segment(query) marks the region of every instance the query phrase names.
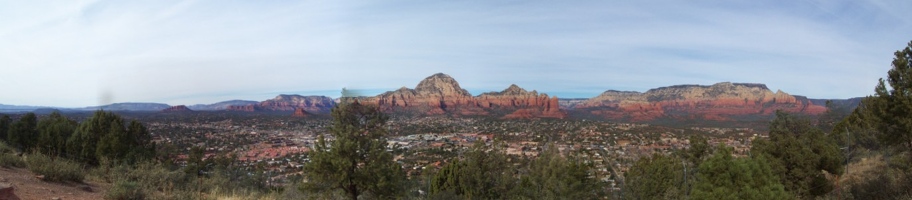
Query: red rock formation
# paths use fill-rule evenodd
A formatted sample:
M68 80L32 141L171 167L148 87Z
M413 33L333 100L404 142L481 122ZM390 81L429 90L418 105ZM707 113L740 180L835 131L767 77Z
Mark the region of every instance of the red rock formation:
M291 115L294 117L301 117L303 118L310 117L311 114L306 111L302 108L296 108L293 114Z
M248 112L259 111L293 111L299 108L311 113L328 113L335 104L334 99L324 96L311 96L289 95L279 95L276 97L256 104L243 106L230 106L226 109L234 111L244 111Z
M773 93L763 84L745 84L722 82L711 86L685 85L666 87L652 89L644 93L634 92L608 91L583 103L579 104L574 108L587 111L592 114L612 119L624 119L632 121L646 121L664 117L693 119L718 120L722 121L744 116L771 115L777 110L795 113L800 113L816 115L825 112L826 108L820 105L816 105L804 97L790 95L781 91Z
M162 110L162 112L191 112L192 110L187 107L183 105L179 105L177 106L173 106Z
M557 97L551 98L545 94L539 94L535 91L529 92L513 84L503 91L485 93L476 97L471 96L466 90L461 88L453 78L445 74L438 73L424 79L413 89L403 87L397 90L384 93L374 97L366 98L364 102L376 103L382 110L390 112L408 112L426 115L435 115L448 114L464 116L479 115L490 115L494 113L515 113L504 116L508 118L526 118L541 117L562 118L567 116L559 107Z

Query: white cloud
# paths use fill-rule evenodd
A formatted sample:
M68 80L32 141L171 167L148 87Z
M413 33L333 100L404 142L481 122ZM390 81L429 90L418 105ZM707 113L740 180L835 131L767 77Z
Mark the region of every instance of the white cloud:
M906 45L912 24L902 13L912 7L909 2L872 0L868 1L732 2L577 2L570 4L551 2L386 2L382 4L356 4L336 1L292 2L156 1L74 1L49 3L29 1L0 2L0 88L0 104L85 106L103 103L106 95L114 101L153 101L174 104L191 104L233 99L261 100L285 92L330 91L342 88L393 89L403 86L414 87L420 79L439 71L455 76L462 86L475 90L501 90L511 83L543 92L597 95L606 89L642 90L675 84L710 84L723 81L764 83L787 92L821 98L844 98L869 95L875 81L888 70L893 51Z

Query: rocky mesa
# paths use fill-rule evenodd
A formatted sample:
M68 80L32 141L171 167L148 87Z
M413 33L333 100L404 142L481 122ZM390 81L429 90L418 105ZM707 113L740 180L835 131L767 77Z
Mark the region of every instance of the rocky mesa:
M283 94L271 99L254 104L231 106L227 106L227 110L236 111L244 111L248 112L259 111L293 111L300 109L309 113L329 113L336 103L332 98L324 96L312 96L290 95Z
M364 102L375 103L383 110L389 112L405 112L426 115L435 115L448 114L460 116L485 115L501 115L505 118L536 118L540 117L557 118L563 118L567 115L559 107L557 97L550 97L546 94L539 94L535 91L530 92L517 86L513 85L502 91L485 93L478 96L473 96L466 90L460 87L457 81L448 75L441 73L437 73L424 79L413 89L403 87L397 90L386 92L377 96L364 98Z
M186 106L184 105L176 105L178 106L173 106L162 110L162 112L191 112L193 111Z
M638 92L610 90L579 104L574 107L578 112L582 112L611 119L634 121L647 121L662 118L714 120L725 121L747 116L763 116L772 115L777 110L815 115L825 112L826 108L822 105L817 105L805 97L791 95L781 91L772 92L763 84L721 82L710 86L700 85L680 85L651 89L644 93Z

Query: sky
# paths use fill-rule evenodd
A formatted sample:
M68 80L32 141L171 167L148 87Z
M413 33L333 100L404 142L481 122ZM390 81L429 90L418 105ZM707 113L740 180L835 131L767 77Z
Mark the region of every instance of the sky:
M684 84L709 85L720 82L764 83L771 89L814 98L847 98L871 95L878 79L887 75L894 53L912 41L912 0L713 1L400 1L233 1L229 0L47 1L0 0L0 104L80 107L122 102L155 102L176 105L206 104L235 99L264 101L279 94L323 95L338 97L343 87L372 95L402 87L414 88L420 80L435 73L448 73L475 96L483 92L504 90L511 84L564 98L589 98L608 90L645 91L652 88Z

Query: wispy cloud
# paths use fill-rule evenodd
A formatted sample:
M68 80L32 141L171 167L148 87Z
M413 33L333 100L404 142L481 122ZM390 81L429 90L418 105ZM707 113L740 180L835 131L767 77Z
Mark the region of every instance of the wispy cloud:
M615 2L593 1L568 3L544 1L442 1L363 3L332 1L274 2L218 1L70 1L64 2L0 1L0 89L0 104L83 106L115 101L151 101L178 104L196 104L231 99L261 100L280 93L339 90L343 87L379 91L413 86L424 77L440 71L451 75L472 91L500 90L512 83L542 92L588 97L608 89L641 90L675 84L710 84L723 81L767 83L773 89L820 98L846 98L870 94L877 79L887 72L893 52L912 40L912 20L903 15L912 7L912 2L871 0L867 1L641 2Z

